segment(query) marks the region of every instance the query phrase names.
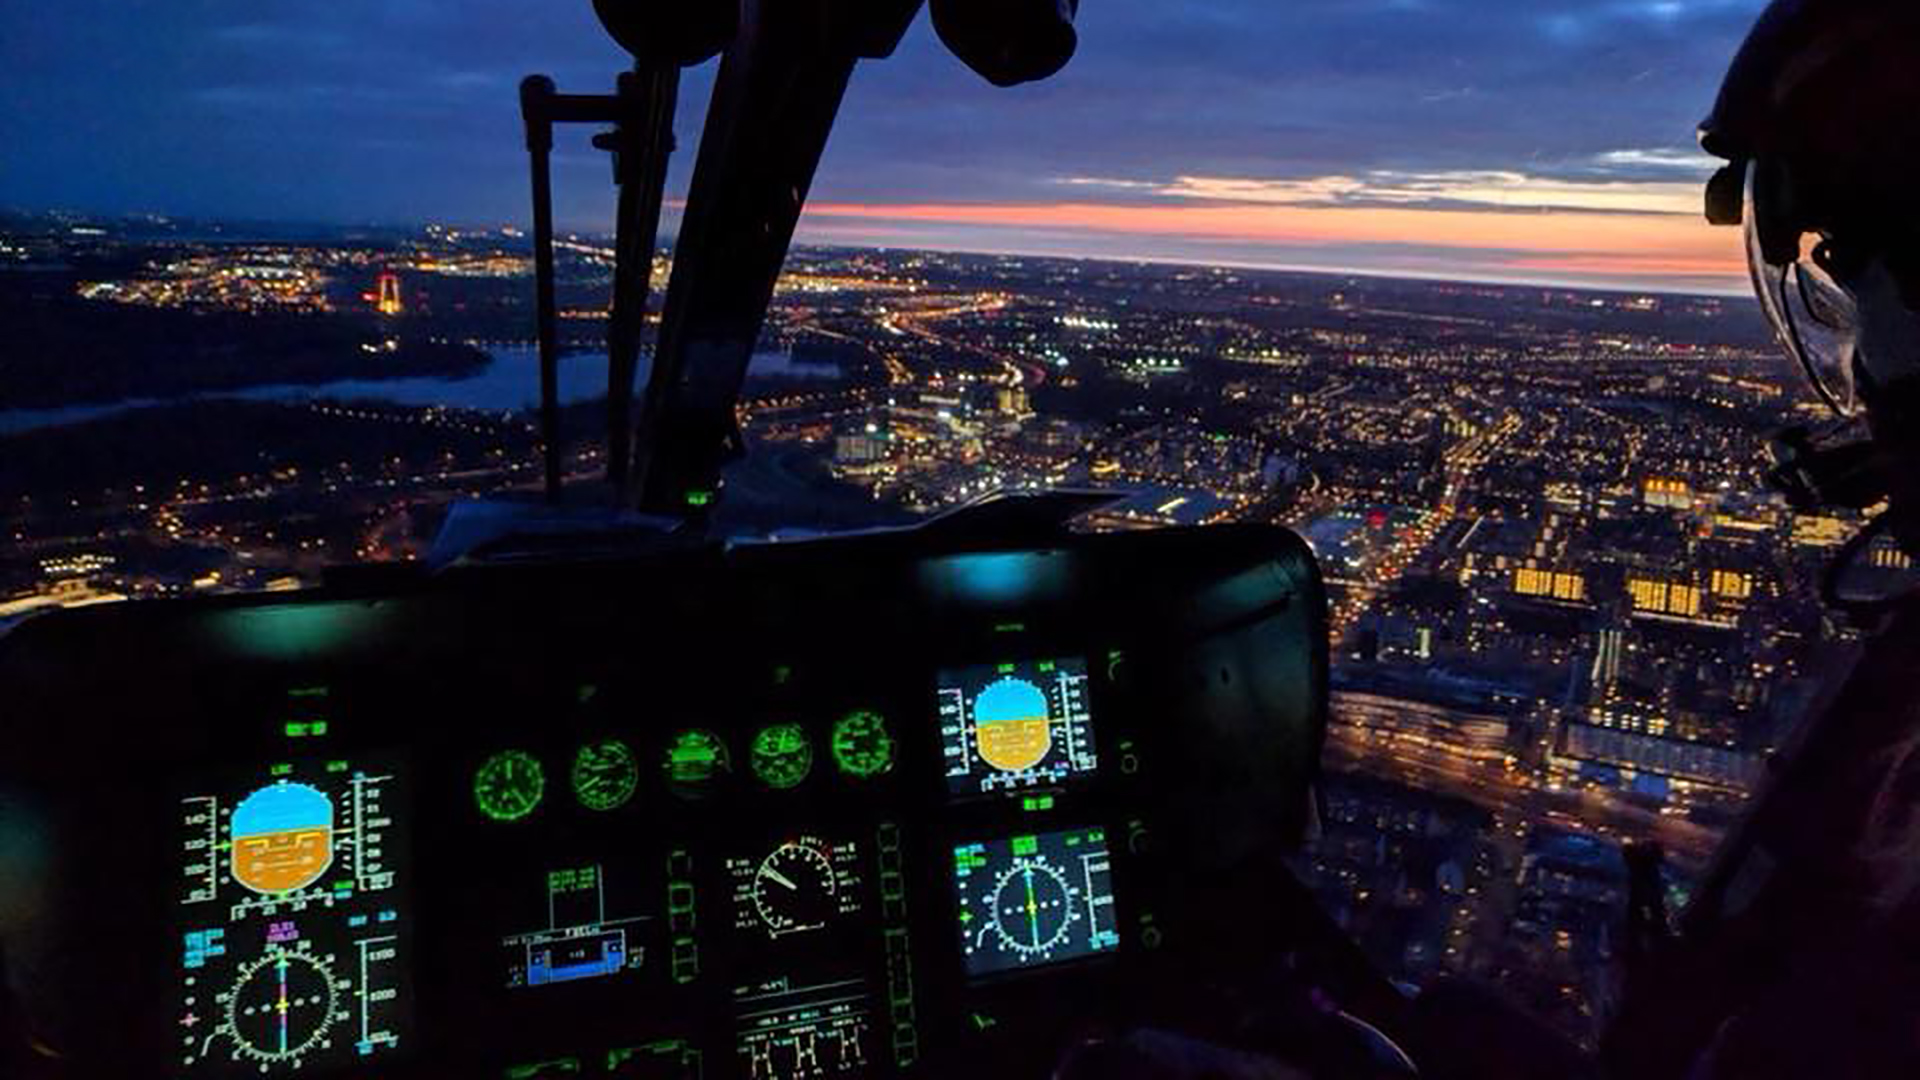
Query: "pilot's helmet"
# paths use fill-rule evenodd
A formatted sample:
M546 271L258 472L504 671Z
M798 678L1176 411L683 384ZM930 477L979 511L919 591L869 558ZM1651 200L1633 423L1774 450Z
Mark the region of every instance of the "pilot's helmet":
M1733 62L1699 138L1705 151L1731 162L1709 185L1707 215L1716 224L1744 224L1750 272L1764 310L1783 344L1798 358L1822 399L1842 417L1868 416L1877 435L1920 444L1915 414L1920 414L1920 0L1775 0L1760 17Z

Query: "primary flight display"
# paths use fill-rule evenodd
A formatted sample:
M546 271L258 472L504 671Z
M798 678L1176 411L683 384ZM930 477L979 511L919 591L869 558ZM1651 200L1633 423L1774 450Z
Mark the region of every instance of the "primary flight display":
M209 777L180 800L179 984L176 1011L181 1071L192 1077L340 1066L385 1055L399 1047L411 1023L405 991L408 914L405 895L406 829L399 819L402 770L396 762L316 759Z
M939 672L936 695L948 789L956 797L991 795L1031 788L1060 786L1091 778L1098 766L1085 660L1077 658L1061 658L949 669Z

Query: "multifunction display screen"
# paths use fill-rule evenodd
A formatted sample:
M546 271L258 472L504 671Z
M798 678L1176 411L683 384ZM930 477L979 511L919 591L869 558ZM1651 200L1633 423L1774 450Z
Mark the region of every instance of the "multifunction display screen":
M1102 828L1082 828L959 845L954 851L954 878L962 952L967 974L977 976L1077 959L1116 948L1119 940L1113 907L1108 846Z
M762 856L730 858L726 865L732 884L736 929L752 937L763 934L769 939L808 934L859 922L863 885L859 870L859 847L852 842L830 843L818 836L798 835L773 844Z
M621 978L659 966L653 935L659 923L652 913L661 888L629 865L610 866L591 862L548 869L539 880L527 879L518 891L520 918L515 931L502 938L507 987L538 987L562 983Z
M877 1058L874 1001L861 947L870 928L861 846L849 838L797 832L742 850L724 862L732 888L733 925L738 951L735 967L735 1054L739 1074L751 1080L781 1080L863 1074Z
M275 1075L378 1060L398 1048L409 1029L406 944L409 934L400 769L394 761L375 759L272 764L203 779L179 801L178 993L179 1071L186 1076Z
M952 796L988 795L1044 786L1058 786L1090 778L1098 768L1085 662L1079 658L1006 663L940 671L937 680L938 711L947 783Z

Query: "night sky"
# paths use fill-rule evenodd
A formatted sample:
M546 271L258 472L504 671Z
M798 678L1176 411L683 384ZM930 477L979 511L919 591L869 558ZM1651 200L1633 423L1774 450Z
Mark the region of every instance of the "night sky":
M991 88L945 52L923 14L893 58L861 65L816 181L803 241L1156 258L1496 279L1740 291L1738 236L1699 223L1699 185L1712 167L1694 148L1693 131L1759 0L1083 0L1078 57L1054 80L1008 91ZM581 0L412 0L242 3L217 0L23 0L0 5L0 206L298 221L520 223L527 220L525 162L515 87L522 74L545 71L566 91L604 91L625 61ZM609 228L612 198L606 163L576 130L555 155L559 220L578 229ZM673 188L684 191L714 64L684 82Z

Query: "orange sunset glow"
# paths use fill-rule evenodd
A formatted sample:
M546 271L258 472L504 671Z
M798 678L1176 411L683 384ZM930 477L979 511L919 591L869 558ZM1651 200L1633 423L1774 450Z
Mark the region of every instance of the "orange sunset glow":
M822 231L887 236L902 244L916 237L914 226L950 229L1040 230L1120 241L1162 239L1233 245L1243 263L1249 247L1272 250L1275 264L1354 251L1417 247L1437 256L1451 256L1489 276L1528 279L1643 281L1647 287L1706 288L1736 292L1745 288L1745 269L1737 237L1685 214L1558 210L1497 210L1213 203L1133 205L1066 201L1016 204L920 203L896 204L832 202L809 205L808 221ZM1392 273L1392 259L1375 256L1364 260L1369 270Z

